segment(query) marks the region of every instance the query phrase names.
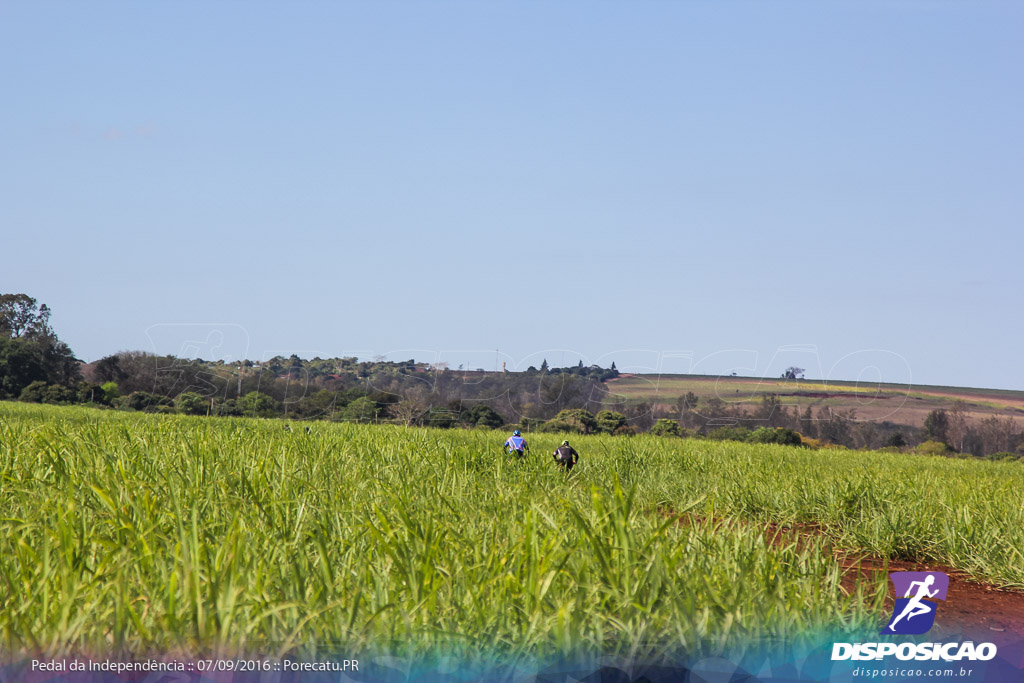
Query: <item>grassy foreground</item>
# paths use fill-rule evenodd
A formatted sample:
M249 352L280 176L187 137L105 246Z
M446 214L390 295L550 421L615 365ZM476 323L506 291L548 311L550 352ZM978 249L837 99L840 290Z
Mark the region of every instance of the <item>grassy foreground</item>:
M824 538L772 542L754 521L817 522L841 546L893 558L940 561L1004 585L1024 586L1024 515L1020 502L1024 473L1020 465L881 454L640 437L574 437L582 462L569 478L554 469L549 454L562 437L534 434L527 462L510 464L498 451L505 434L315 423L312 434L284 431L280 421L191 418L0 403L0 648L9 653L123 652L362 652L530 655L581 653L648 655L679 649L709 651L759 636L793 638L820 629L853 629L879 623L884 580L847 594L840 584L841 571ZM692 512L691 523L680 524L665 511Z

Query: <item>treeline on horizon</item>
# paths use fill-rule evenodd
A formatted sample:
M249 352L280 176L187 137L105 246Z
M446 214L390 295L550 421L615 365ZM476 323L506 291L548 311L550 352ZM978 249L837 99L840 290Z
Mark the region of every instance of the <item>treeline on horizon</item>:
M162 413L384 423L443 428L520 428L527 432L602 433L626 436L646 432L668 437L688 437L871 449L890 448L936 454L962 454L1012 460L1024 456L1024 434L1011 418L970 419L964 403L930 413L923 428L896 423L857 420L854 410L786 408L778 396L768 394L753 408L688 393L671 404L625 399L610 392L605 383L619 374L613 362L610 368L582 365L553 368L546 362L519 373L456 369L414 361L362 361L353 357L305 360L296 356L230 363L129 351L116 353L89 364L82 364L49 326L50 309L24 294L0 294L0 398L51 404L84 404L104 408Z

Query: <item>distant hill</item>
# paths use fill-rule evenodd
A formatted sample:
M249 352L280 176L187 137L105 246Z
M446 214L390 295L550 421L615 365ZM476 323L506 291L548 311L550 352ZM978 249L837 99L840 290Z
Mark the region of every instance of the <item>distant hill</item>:
M950 409L959 401L969 417L981 419L993 416L1014 418L1024 424L1024 391L938 386L916 386L893 384L872 384L842 381L804 380L748 377L691 375L655 375L622 373L618 378L607 380L605 385L610 394L626 399L636 399L667 406L675 405L679 398L690 392L702 400L716 397L732 405L756 407L767 394L776 394L783 406L816 409L827 406L837 410L855 410L858 418L863 420L886 421L921 427L928 413L937 409Z

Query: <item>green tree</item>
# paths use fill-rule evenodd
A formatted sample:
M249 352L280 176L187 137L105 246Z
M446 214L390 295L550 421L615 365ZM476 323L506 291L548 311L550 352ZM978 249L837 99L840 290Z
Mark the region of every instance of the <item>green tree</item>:
M209 401L195 392L183 392L176 397L175 402L175 407L177 412L188 415L206 415L209 411Z
M787 428L778 428L762 427L755 430L747 437L747 441L753 443L769 443L798 446L802 444L802 439L799 433Z
M243 416L242 411L238 408L236 399L228 399L224 401L216 403L214 407L215 414L219 416Z
M470 426L494 429L498 429L503 425L505 421L503 417L489 406L483 405L475 405L468 411L466 421Z
M137 391L131 393L127 398L126 402L127 407L136 411L154 412L161 407L170 407L172 401L166 397L143 391Z
M650 431L653 435L666 437L671 436L680 437L680 427L678 422L673 420L663 418L658 420L652 427Z
M38 342L41 346L44 366L46 368L48 377L51 382L68 386L74 384L80 377L80 363L67 344L53 336L42 339Z
M48 386L46 382L41 380L36 380L25 386L20 393L19 400L23 402L42 403L46 394L46 390Z
M542 432L570 432L582 434L592 434L597 428L597 421L594 415L584 409L566 409L561 411L551 420L542 425Z
M38 345L24 339L17 339L0 337L0 397L19 397L24 388L36 381L45 381L47 375Z
M76 398L76 392L69 388L59 385L52 385L42 381L35 381L24 387L18 399L25 402L44 403L58 405L62 405L74 403Z
M278 414L279 406L278 402L269 395L257 391L253 391L248 393L237 401L237 406L242 413L247 416L266 417L274 417Z
M102 384L101 388L104 394L103 403L112 404L120 395L118 384L112 381L109 381Z
M49 326L50 311L46 305L38 305L36 299L22 293L20 294L0 294L0 335L12 338L24 338L33 340L52 335L52 331Z
M789 366L781 376L781 378L786 379L803 379L805 371L803 368L793 366Z
M76 402L83 403L106 404L106 398L101 386L90 382L81 382L75 387L76 395Z
M595 415L596 431L601 433L612 434L620 427L626 425L626 417L620 413L607 410L602 410Z
M342 417L346 421L365 423L375 421L379 411L379 407L377 403L371 399L365 396L356 399L351 402L341 411Z
M330 417L334 413L337 400L337 393L322 389L310 395L304 397L299 401L294 414L300 417L307 418L323 418Z
M103 358L96 362L94 369L95 376L100 380L104 382L121 382L127 378L127 372L121 366L121 358L117 353Z
M35 299L24 294L0 294L0 338L11 340L22 340L34 345L39 361L49 382L70 386L77 382L80 376L79 363L68 345L60 340L49 325L50 310L45 304L39 305ZM0 383L3 383L3 375L0 375ZM9 384L18 384L17 379Z
M74 403L76 399L76 392L71 388L57 384L48 385L44 392L43 401L45 403L57 405L66 405Z

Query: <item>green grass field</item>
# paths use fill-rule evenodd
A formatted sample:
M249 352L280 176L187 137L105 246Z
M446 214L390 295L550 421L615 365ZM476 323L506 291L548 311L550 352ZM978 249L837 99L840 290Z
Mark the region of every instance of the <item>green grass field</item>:
M577 653L649 655L681 648L707 652L757 636L798 638L813 630L862 628L883 620L884 579L846 592L833 547L891 558L943 562L1000 585L1024 587L1023 467L1007 464L884 453L834 451L649 437L571 437L583 459L569 478L556 470L549 456L562 437L531 434L532 453L524 463L510 463L499 451L505 433L316 423L311 434L283 431L281 421L196 418L26 405L0 402L0 643L5 651L55 654L75 651L312 653L341 650L423 654L442 650L451 656L543 656ZM818 522L821 536L769 538L760 522Z

